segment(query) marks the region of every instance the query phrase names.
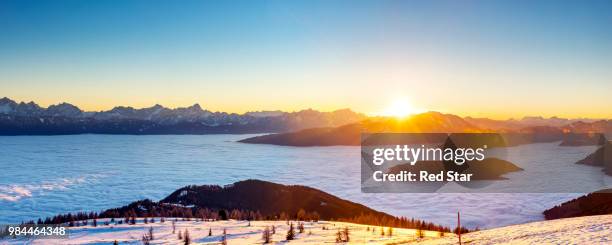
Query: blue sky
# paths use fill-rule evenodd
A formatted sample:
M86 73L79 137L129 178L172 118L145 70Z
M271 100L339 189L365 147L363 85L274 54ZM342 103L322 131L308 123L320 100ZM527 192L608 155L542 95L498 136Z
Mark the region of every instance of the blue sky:
M9 1L1 0L0 8L0 95L27 101L33 100L45 105L66 101L90 110L107 109L119 104L143 107L158 103L170 106L186 106L197 102L209 109L236 112L269 109L296 110L308 108L331 110L348 107L358 111L375 114L398 98L408 98L415 107L467 115L503 118L529 115L611 117L612 91L612 1L606 1Z

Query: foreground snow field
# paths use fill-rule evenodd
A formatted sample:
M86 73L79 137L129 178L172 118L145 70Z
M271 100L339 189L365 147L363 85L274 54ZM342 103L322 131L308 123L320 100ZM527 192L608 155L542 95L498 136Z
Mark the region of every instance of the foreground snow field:
M424 238L416 238L417 230L393 228L393 236L381 236L381 227L377 227L338 222L304 222L305 232L300 234L297 228L297 222L293 222L296 233L296 240L286 241L285 237L288 227L285 221L256 221L250 222L250 227L248 221L219 221L213 222L191 221L176 221L176 234L172 234L172 223L169 219L164 223L155 223L143 224L141 220L135 225L118 225L91 227L92 226L72 228L70 239L41 239L28 242L35 244L111 244L116 240L120 243L140 244L142 236L148 233L149 228L153 227L154 240L150 244L184 244L178 237L178 232L188 230L193 244L219 244L222 237L223 228L227 230L227 244L263 244L262 233L266 226L275 226L277 233L272 235L272 244L326 244L335 243L336 231L349 227L350 244L458 244L456 235L447 233L441 238L439 232L429 231L424 232ZM612 215L602 215L528 223L498 228L465 234L462 239L465 244L612 244ZM22 244L24 241L13 241L8 244ZM208 236L209 229L212 229L212 236ZM389 231L385 228L385 234Z
M297 222L293 221L296 236L294 240L286 241L286 236L288 228L286 221L251 221L249 226L249 221L237 221L233 220L209 222L197 221L183 221L179 219L175 224L176 232L172 234L172 223L170 218L161 224L157 217L156 223L143 224L141 219L134 225L123 224L106 226L100 225L96 227L88 226L71 228L69 239L40 239L28 242L32 244L111 244L116 240L121 244L125 243L134 244L142 244L141 240L143 235L147 234L152 226L154 238L150 244L184 244L183 240L178 240L178 232L188 230L193 244L220 244L224 228L227 233L227 244L263 244L262 234L265 227L275 226L276 233L272 235L272 244L326 244L335 243L337 231L349 227L350 244L385 244L410 241L415 239L417 230L393 228L393 236L388 236L388 227L384 228L385 236L381 236L381 227L353 224L349 223L320 221L316 222L304 222L304 233L299 233ZM424 231L424 236L438 237L441 233L434 231ZM212 236L208 236L209 229L212 229ZM11 244L22 244L24 241L15 242ZM455 236L447 232L446 236ZM105 220L101 220L97 223L102 224Z
M599 216L591 216L544 221L509 226L480 231L466 234L462 237L462 241L466 244L612 244L612 215L601 215ZM425 239L418 242L414 241L406 244L457 244L456 238L439 238L437 239Z

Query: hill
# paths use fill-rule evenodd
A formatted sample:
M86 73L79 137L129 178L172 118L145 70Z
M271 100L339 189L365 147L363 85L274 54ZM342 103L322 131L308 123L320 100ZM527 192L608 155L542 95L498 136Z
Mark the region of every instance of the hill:
M593 166L602 167L602 171L608 175L612 175L612 141L607 141L602 144L597 150L578 162L575 164L581 164Z
M543 212L546 219L554 219L595 215L612 214L612 189L608 189L604 190L601 190L569 201L547 210Z
M296 185L284 185L258 180L246 180L223 186L214 185L188 186L179 189L160 201L143 200L137 201L122 207L105 210L99 213L93 212L86 212L62 214L40 220L36 223L51 224L66 223L70 226L86 225L83 220L106 218L116 218L130 222L138 217L169 217L192 218L204 220L224 220L228 219L247 220L285 220L289 219L300 220L332 220L410 228L418 227L429 230L435 230L448 231L448 228L423 221L392 216L388 214L374 210L363 205L339 198L314 188Z
M293 185L284 185L258 180L246 180L222 187L206 185L200 186L188 186L179 189L160 201L162 203L178 204L184 206L204 207L215 210L248 210L260 212L262 216L277 216L284 212L289 215L296 215L301 208L311 214L317 212L321 219L327 220L349 218L362 214L387 215L362 205L338 198L322 191L309 187Z
M610 244L612 235L612 215L602 215L598 216L593 216L553 220L528 223L472 232L462 236L462 240L464 244L562 244ZM456 236L447 236L442 238L430 238L414 241L408 241L401 244L450 245L457 244L457 240Z

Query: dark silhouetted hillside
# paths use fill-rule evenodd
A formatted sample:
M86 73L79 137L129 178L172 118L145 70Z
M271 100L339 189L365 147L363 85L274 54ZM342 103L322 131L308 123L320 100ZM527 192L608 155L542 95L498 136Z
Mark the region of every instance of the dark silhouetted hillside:
M317 212L321 218L327 220L331 219L348 218L361 214L366 214L387 215L371 209L363 205L344 200L329 194L313 188L303 186L291 185L284 185L258 180L247 180L238 182L224 187L216 186L189 186L178 189L160 202L178 204L185 206L205 207L216 210L221 209L230 210L234 209L245 210L257 210L264 216L271 216L278 215L282 212L289 214L296 214L301 208L308 212Z
M612 214L612 189L606 189L577 198L554 207L543 212L547 220L554 219L595 215Z
M99 213L93 212L83 212L72 214L61 214L38 221L39 223L50 224L67 223L71 226L77 226L89 219L110 218L125 220L126 223L134 221L136 217L175 217L217 220L221 219L282 220L288 219L295 220L333 220L375 225L408 228L418 228L449 232L449 228L418 220L392 216L372 209L360 204L345 200L319 190L305 186L293 185L284 185L258 180L245 180L230 185L222 186L215 185L187 186L177 190L159 202L155 202L147 199L134 202L125 206L106 210Z
M592 153L585 158L575 163L580 164L594 166L598 166L603 167L602 171L608 175L612 175L612 141L607 141L593 153Z

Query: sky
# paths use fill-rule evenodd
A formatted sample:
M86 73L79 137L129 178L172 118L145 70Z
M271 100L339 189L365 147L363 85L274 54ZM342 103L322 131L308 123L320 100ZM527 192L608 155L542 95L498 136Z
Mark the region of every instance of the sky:
M413 111L433 110L467 116L498 118L518 118L530 115L576 117L612 118L612 1L326 1L155 1L75 1L57 1L0 0L0 95L19 101L34 101L44 106L66 101L87 110L103 110L122 105L140 108L160 104L170 107L188 106L195 103L214 111L241 112L261 110L279 110L292 111L310 108L325 111L347 108L373 115L381 113L399 101L409 101Z

